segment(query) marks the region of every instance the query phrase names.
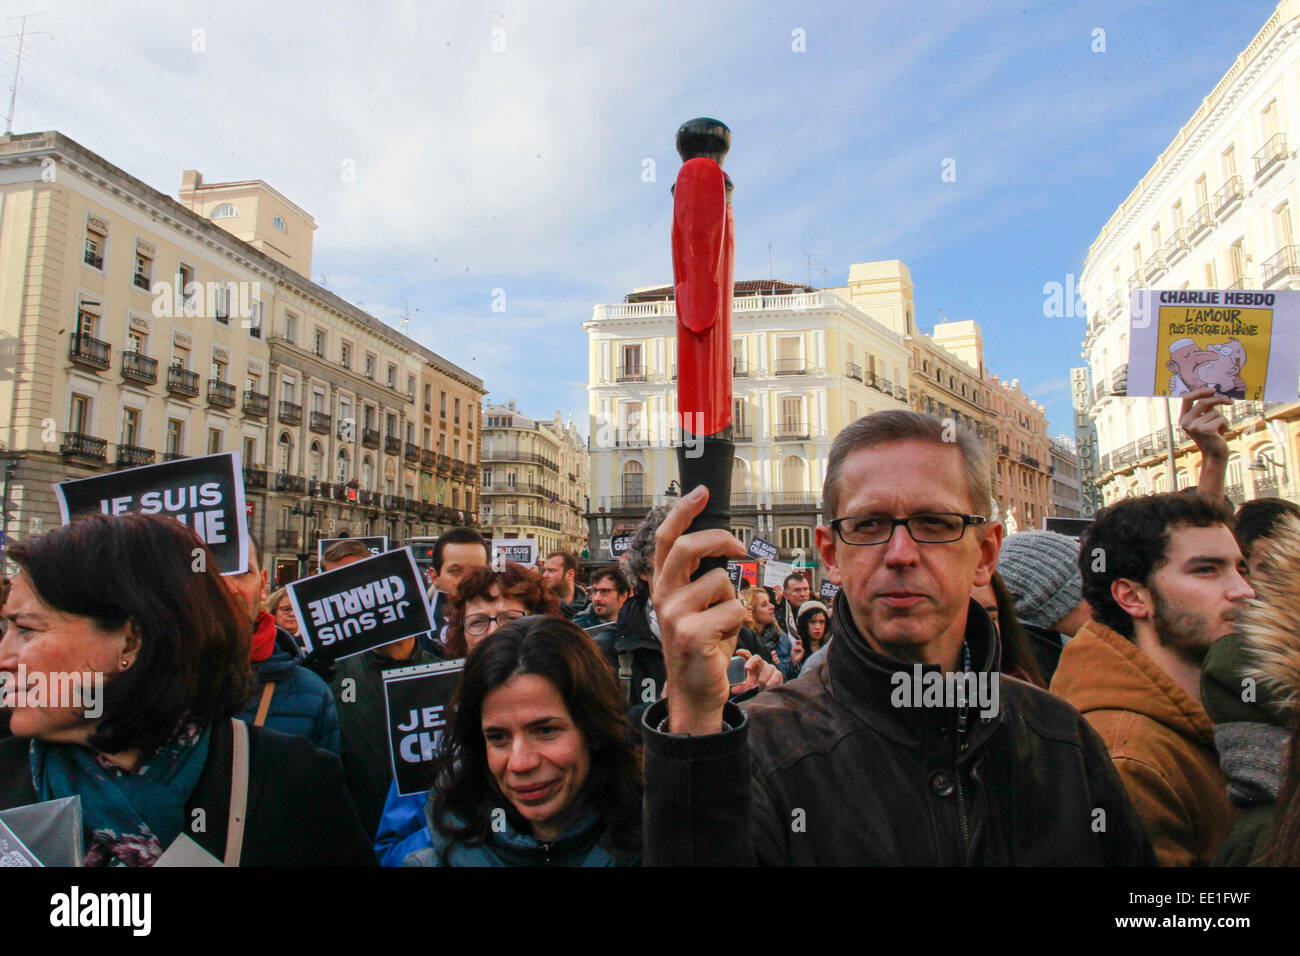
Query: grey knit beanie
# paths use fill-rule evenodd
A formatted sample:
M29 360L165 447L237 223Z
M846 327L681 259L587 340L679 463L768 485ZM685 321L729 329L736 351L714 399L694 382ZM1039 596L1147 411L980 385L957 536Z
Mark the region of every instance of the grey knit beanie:
M1072 538L1055 532L1035 530L1015 533L1004 540L998 559L997 569L1016 604L1017 616L1020 620L1033 625L1050 628L1076 608L1083 601L1081 574L1079 566L1079 542Z

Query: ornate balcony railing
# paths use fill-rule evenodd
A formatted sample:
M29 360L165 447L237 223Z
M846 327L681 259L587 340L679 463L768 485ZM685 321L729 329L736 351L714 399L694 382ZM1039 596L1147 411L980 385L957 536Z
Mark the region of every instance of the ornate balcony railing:
M1239 175L1233 175L1214 193L1214 206L1216 217L1220 216L1241 200L1244 194L1242 180Z
M1214 224L1214 217L1208 202L1200 206L1187 222L1187 235L1190 242L1194 243L1205 236Z
M269 406L270 402L269 395L249 390L245 390L243 398L243 411L245 415L258 418L266 418L269 413Z
M300 425L302 421L302 406L293 402L281 400L279 404L278 419L280 423L288 425Z
M123 352L121 371L123 379L145 385L152 385L157 383L157 360L153 358L134 352Z
M210 380L207 397L209 404L228 409L233 407L236 403L236 387L232 384L216 380Z
M120 467L136 467L154 464L156 455L153 449L127 444L120 444L117 451L116 464Z
M69 358L76 365L94 370L105 370L109 368L110 362L111 345L107 342L95 338L89 335L81 333L75 333L70 340L69 351Z
M70 431L65 433L61 448L61 452L64 456L103 463L106 457L107 441L88 434L74 431Z
M1270 138L1254 155L1255 178L1257 182L1266 177L1268 173L1279 166L1287 157L1285 134L1277 133Z
M1300 273L1300 249L1294 245L1285 246L1263 263L1261 271L1262 285L1266 289L1288 277Z
M168 372L166 388L169 393L187 397L197 397L199 393L199 376L197 372L178 366L170 366Z

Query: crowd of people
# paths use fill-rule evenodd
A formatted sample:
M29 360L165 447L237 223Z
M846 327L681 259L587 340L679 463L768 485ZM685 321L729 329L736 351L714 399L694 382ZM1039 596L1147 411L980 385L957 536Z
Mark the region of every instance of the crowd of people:
M646 515L621 561L588 570L559 550L533 566L493 561L478 531L458 526L437 540L427 578L433 630L339 659L306 645L286 590L271 593L255 541L245 573L223 575L190 557L206 548L190 528L163 516L90 514L7 549L17 572L5 585L0 675L80 673L103 683L102 706L8 706L0 712L0 810L79 794L87 865L153 866L184 836L226 865L579 866L764 864L1223 865L1300 864L1300 506L1280 498L1233 503L1223 498L1221 400L1198 392L1184 399L1182 425L1203 453L1199 488L1120 500L1100 510L1080 540L1037 529L1007 536L988 514L989 470L982 442L934 417L903 411L874 413L844 428L830 451L816 551L836 596L818 601L804 572L788 574L780 587L736 587L722 568L693 576L704 557L747 558L743 545L725 531L686 532L708 500L703 488ZM385 675L435 661L463 661L427 794L400 794L390 758ZM372 557L360 540L339 540L322 554L322 573Z

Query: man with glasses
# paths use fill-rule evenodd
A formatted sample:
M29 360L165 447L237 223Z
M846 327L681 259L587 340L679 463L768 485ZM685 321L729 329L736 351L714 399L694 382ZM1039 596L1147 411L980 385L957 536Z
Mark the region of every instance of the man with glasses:
M615 647L619 614L630 593L630 587L620 572L614 568L603 568L592 572L590 579L590 607L573 618L573 623L585 630L597 645L614 671L618 673L618 656Z
M630 592L629 585L619 572L612 568L605 568L592 572L588 592L590 596L590 608L572 619L576 625L585 629L615 622L622 607Z
M666 658L668 695L645 713L646 855L651 864L1107 865L1152 863L1150 844L1099 737L1071 706L1041 690L998 673L999 641L989 617L970 596L973 585L988 583L995 567L1003 528L980 513L989 501L989 473L982 441L945 421L903 410L863 417L836 436L829 458L816 544L830 579L842 587L835 602L827 664L740 707L728 703L726 669L742 619L724 570L689 580L701 556L744 557L744 546L723 531L683 533L708 500L702 488L683 498L661 526L656 539L654 593Z

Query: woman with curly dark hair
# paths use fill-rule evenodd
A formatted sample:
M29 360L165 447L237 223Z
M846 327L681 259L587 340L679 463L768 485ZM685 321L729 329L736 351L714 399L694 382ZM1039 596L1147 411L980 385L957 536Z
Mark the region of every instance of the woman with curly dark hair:
M426 812L425 846L405 857L406 866L614 866L639 864L641 852L642 783L639 754L630 741L618 683L589 637L573 624L559 617L529 616L505 625L471 651L454 700L445 745L433 768L435 783Z

